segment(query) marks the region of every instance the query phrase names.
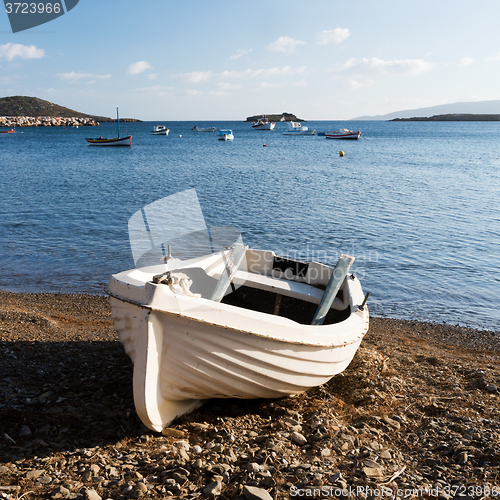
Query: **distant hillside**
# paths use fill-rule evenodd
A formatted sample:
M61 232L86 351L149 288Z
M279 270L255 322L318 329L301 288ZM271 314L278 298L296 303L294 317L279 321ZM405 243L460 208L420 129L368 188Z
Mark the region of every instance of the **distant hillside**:
M462 102L449 104L445 104L431 107L413 109L394 112L384 115L354 117L354 120L392 120L398 118L408 118L429 117L439 115L454 115L458 114L467 115L493 115L500 114L500 100L489 100L491 101L468 102Z
M296 115L289 113L282 113L280 114L273 114L261 115L263 114L251 116L246 118L247 123L248 122L252 122L256 121L263 116L266 116L270 121L275 122L279 122L283 116L287 122L292 121L304 122L305 120L296 117Z
M389 121L500 121L500 114L447 114L445 115L436 115L429 117L396 118Z
M0 116L23 117L21 116L38 117L40 116L70 118L70 117L81 118L91 118L99 122L112 122L117 120L111 118L86 114L72 110L44 100L35 97L21 96L13 96L9 97L0 98ZM140 120L120 118L120 121L140 121Z

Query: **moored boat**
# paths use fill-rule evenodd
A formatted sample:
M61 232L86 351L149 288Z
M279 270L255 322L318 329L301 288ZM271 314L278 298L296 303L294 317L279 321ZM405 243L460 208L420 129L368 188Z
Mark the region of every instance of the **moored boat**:
M131 135L120 137L120 128L119 121L118 106L117 109L117 130L118 134L116 138L103 138L102 136L97 138L86 138L88 145L99 146L131 146L132 139Z
M288 126L289 126L288 130L284 130L283 133L285 135L314 135L316 134L316 130L311 130L306 126L302 126L302 124L298 122L295 122L291 121L293 122L288 122Z
M232 130L220 130L217 138L219 140L229 141L234 139L234 136Z
M332 132L325 133L325 137L328 139L351 139L356 140L360 138L361 137L361 133L358 129L358 131L353 131L348 129L342 128L344 129L338 129Z
M132 135L119 138L120 137L108 139L102 137L96 138L85 138L89 145L102 146L131 146Z
M200 233L210 239L205 245L214 253L182 259L172 256L170 249L161 264L141 266L112 276L108 287L114 323L121 342L134 363L133 384L135 406L141 420L150 429L160 431L181 415L194 409L210 398L276 398L300 393L325 383L348 366L368 329L369 316L360 282L349 270L354 258L342 254L334 268L314 261L306 262L280 257L270 250L251 249L241 243L241 237L234 238L235 243L228 247L219 227L187 235L202 248ZM156 239L156 248L161 248L157 224L161 217L161 204L175 216L181 203L177 200L161 200L137 212L128 222L132 250L136 264L141 262L144 249ZM195 204L182 193L184 201L189 201L191 219L196 218ZM174 232L178 236L187 219L183 218ZM150 236L133 243L132 234Z
M194 126L192 130L199 132L214 132L216 129L216 127L202 127Z
M156 125L151 133L153 135L169 135L170 130L165 126L161 125Z
M269 121L268 117L264 116L260 117L257 121L252 123L252 128L255 130L273 130L275 127L275 123Z

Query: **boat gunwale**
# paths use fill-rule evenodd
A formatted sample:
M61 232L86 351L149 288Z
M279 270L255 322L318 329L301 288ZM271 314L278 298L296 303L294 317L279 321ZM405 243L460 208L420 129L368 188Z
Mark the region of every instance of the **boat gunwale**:
M181 313L174 312L144 304L136 300L125 298L114 293L109 288L105 291L110 297L122 302L131 304L151 312L156 312L208 325L254 336L286 344L302 345L322 349L343 347L354 344L361 341L366 334L369 328L368 319L368 310L366 306L362 310L357 307L351 307L351 312L349 318L333 325L339 325L348 321L352 315L362 311L363 315L362 323L365 323L354 339L340 343L312 343L275 337L249 330L245 330L204 320L200 318L186 315ZM324 330L332 326L332 324L322 325L315 325L301 324L288 318L283 318L292 322L299 327L310 328L310 327L319 328ZM273 315L248 309L256 314L274 317ZM237 309L242 308L228 304L222 304L227 307ZM204 298L200 300L209 300ZM338 336L340 334L334 333Z

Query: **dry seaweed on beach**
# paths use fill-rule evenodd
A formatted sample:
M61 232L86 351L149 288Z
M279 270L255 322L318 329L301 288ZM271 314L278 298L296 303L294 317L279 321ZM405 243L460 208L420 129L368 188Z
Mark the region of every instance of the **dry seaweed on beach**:
M460 492L472 498L497 498L500 491L500 335L456 326L372 318L369 331L349 368L326 384L296 397L273 400L213 400L176 422L162 434L150 432L138 419L133 405L132 366L114 332L107 298L89 295L44 294L14 294L0 291L0 357L3 371L0 377L0 498L15 499L70 498L74 499L183 498L289 498L293 496L330 497L340 493L359 498L371 497L374 491L409 492L408 496L449 499Z

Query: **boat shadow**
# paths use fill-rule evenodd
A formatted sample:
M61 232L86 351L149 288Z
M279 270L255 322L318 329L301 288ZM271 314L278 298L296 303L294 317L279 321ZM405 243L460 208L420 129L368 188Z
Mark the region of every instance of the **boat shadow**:
M102 341L43 342L35 341L0 342L0 353L4 362L4 375L0 382L0 418L3 436L0 442L0 463L36 456L41 457L88 448L114 446L123 440L135 439L145 435L160 435L144 427L136 413L133 398L133 364L120 345L120 341ZM194 422L220 427L221 420L225 422L252 414L276 423L282 416L292 416L296 412L312 413L322 404L331 405L332 393L325 385L298 396L275 399L242 400L238 399L212 399L191 413L181 417L173 423L173 427L181 427Z

